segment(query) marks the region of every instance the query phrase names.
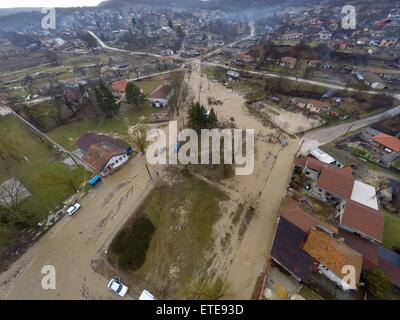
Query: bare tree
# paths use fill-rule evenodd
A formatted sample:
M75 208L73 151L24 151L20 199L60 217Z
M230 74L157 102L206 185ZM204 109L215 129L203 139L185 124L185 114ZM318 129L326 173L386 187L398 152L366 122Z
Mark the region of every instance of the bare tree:
M28 191L17 178L13 178L0 184L0 205L12 208L17 208L20 202L29 195Z
M128 129L129 139L129 140L137 150L143 156L145 153L149 143L146 138L147 136L147 126L143 125L137 125L139 126L132 127ZM147 163L145 163L145 166L149 176L152 181L152 177L148 167Z

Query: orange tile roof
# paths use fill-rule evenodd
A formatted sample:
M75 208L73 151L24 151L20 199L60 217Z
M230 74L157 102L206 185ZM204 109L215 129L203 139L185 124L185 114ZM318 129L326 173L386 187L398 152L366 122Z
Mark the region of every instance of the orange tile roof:
M340 278L342 278L346 275L342 273L342 268L347 265L355 266L356 274L356 283L359 284L362 266L362 255L348 246L343 242L336 239L324 232L318 230L312 229L303 247L303 250L334 273Z
M396 152L400 152L400 139L397 138L383 133L380 134L375 136L372 139L376 142Z

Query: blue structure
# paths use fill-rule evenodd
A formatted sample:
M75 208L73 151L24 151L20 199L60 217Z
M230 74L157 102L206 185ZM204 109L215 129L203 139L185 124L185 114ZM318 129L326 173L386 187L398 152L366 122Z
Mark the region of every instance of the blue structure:
M95 176L88 182L91 187L93 187L100 182L101 182L101 177L98 175Z

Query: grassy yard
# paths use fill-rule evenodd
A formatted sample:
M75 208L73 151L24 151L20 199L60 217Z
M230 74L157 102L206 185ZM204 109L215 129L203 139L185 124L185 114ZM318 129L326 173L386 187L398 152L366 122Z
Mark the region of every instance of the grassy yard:
M135 85L136 85L141 89L143 90L144 94L145 94L149 95L150 94L161 85L163 84L163 79L161 78L153 78L155 79L150 79L135 81Z
M149 287L162 297L175 298L191 297L196 298L198 294L192 285L203 278L211 260L206 254L213 246L213 240L212 235L213 227L220 214L219 201L226 198L227 196L204 182L189 176L174 175L174 179L180 179L171 184L161 183L152 191L139 210L138 214L147 218L151 221L155 228L146 256L144 264L136 271L132 271L133 275L148 283ZM132 229L132 220L124 227L122 233ZM109 258L114 262L116 258L113 253L109 253Z
M383 237L383 243L386 247L390 248L395 247L400 247L400 217L392 215L388 213L385 213L385 223Z
M65 165L61 161L63 156L35 136L22 125L17 120L11 116L0 117L0 183L12 177L19 179L22 183L30 192L32 196L21 203L22 208L32 215L33 222L36 223L44 219L50 210L59 205L64 200L74 192L69 186L61 184L56 185L49 183L49 171L54 172L65 177L70 177L75 180L78 184L84 181L88 177L88 173L82 168L77 168L73 169ZM5 243L7 239L13 235L14 230L10 230L0 227L0 246Z
M74 144L75 140L88 131L117 134L123 137L127 135L127 131L128 125L132 125L140 122L142 117L147 117L157 112L157 109L150 106L144 106L137 110L132 106L127 104L122 104L120 112L116 117L112 118L86 119L74 122L66 125L60 126L48 132L48 135L63 146L69 150L74 150L75 148Z

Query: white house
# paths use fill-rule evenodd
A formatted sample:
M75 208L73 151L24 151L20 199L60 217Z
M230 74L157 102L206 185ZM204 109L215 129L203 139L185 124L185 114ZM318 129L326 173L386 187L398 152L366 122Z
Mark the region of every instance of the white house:
M228 70L230 71L227 71L227 76L228 76L233 79L239 79L240 77L240 73L232 70Z
M150 94L149 98L148 98L154 106L158 108L167 106L172 96L173 96L174 90L171 86L167 85L162 85Z
M319 31L318 37L319 35L319 40L330 40L332 37L332 32L331 32L328 30L324 30L320 32Z
M104 176L108 175L114 170L122 165L127 162L129 158L127 152L121 148L117 148L117 147L111 144L105 143L97 143L91 145L88 150L82 158L86 163Z

